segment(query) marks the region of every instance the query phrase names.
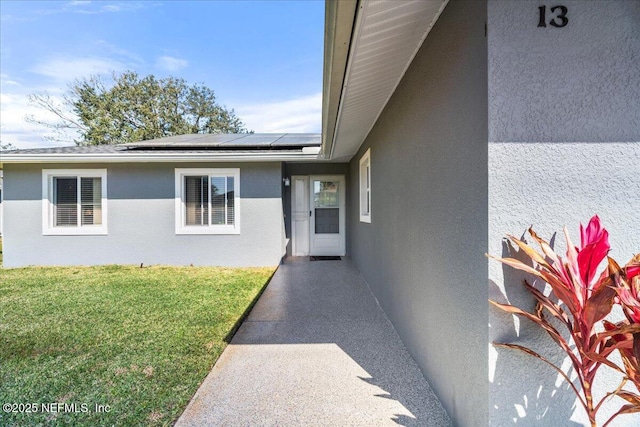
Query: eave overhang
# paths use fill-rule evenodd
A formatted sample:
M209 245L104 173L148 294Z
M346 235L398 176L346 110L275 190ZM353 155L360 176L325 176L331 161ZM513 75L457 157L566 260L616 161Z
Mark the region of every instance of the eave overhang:
M245 162L318 161L317 149L300 152L284 153L247 153L231 152L191 153L155 153L151 152L129 153L115 153L75 154L69 153L28 154L12 153L3 154L0 163L0 168L5 164L48 163L174 163L230 162Z
M431 29L449 0L416 0L410 1L376 0L360 0L354 9L355 2L328 1L326 9L325 34L325 61L323 81L323 115L321 155L326 159L340 159L349 160L356 152L375 124Z
M357 8L358 0L346 0L342 1L332 0L327 0L325 4L324 56L322 111L322 141L320 155L328 159L330 155L337 118L347 64L350 46Z

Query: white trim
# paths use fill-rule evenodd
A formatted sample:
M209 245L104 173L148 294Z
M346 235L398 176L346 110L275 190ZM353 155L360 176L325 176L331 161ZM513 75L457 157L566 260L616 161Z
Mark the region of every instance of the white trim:
M345 98L349 96L348 89L351 84L351 69L361 42L363 21L368 17L366 15L369 2L361 1L356 11L355 22L351 38L348 44L349 53L347 59L346 70L344 74L338 109L335 115L335 124L333 133L330 140L330 149L329 156L325 159L334 159L336 143L341 130L342 118L344 111L343 107ZM370 125L368 129L359 140L352 154L345 154L350 160L371 132L378 121L386 106L402 81L404 76L409 68L427 37L450 0L440 0L442 3L423 33L416 47L408 59L392 88ZM331 116L323 117L323 129L326 127L324 121L333 119ZM393 6L394 2L389 2Z
M333 159L334 157L335 147L343 112L343 105L346 94L347 87L349 86L349 78L351 74L351 70L355 56L354 47L356 47L359 40L362 28L363 15L366 11L368 4L367 2L360 2L356 12L355 21L353 29L352 37L349 41L349 52L341 90L339 103L336 118L336 122L333 134L331 137L331 147L328 159Z
M359 167L358 171L359 177L359 212L360 222L371 223L371 172L370 149L369 147L359 161ZM368 193L368 208L367 210L366 202L367 198L363 198L363 192ZM362 170L363 165L366 166L366 176L364 179Z
M309 207L311 214L309 221L309 255L326 256L346 256L346 180L344 175L309 175ZM339 242L338 247L328 248L318 244L329 240L335 235L315 234L315 208L313 196L314 192L313 186L314 181L339 181L339 229L338 238Z
M240 221L241 213L240 204L240 168L175 168L175 191L174 195L175 213L175 234L182 235L236 234L240 234ZM234 176L234 225L221 225L189 226L185 225L185 208L183 186L185 176L196 176L194 175L220 176Z
M371 125L359 145L360 145L365 141L375 125L378 121L386 106L396 91L407 71L408 70L424 42L443 11L448 4L449 0L442 0L442 3L439 9L426 29L419 42L403 69L395 83L393 88L382 105L382 107L376 116Z
M319 160L318 153L257 153L230 153L226 152L206 153L138 153L120 152L118 153L58 153L36 154L3 154L0 161L0 165L18 163L80 163L99 162L103 163L176 162L223 162L236 161L249 162L272 161L304 161Z
M108 215L107 208L107 169L42 169L42 235L108 235L107 222ZM77 177L79 179L83 177L93 177L101 178L101 206L102 224L98 225L79 225L76 227L55 227L53 221L53 178L64 176ZM80 213L77 220L80 221ZM77 190L80 191L80 185Z

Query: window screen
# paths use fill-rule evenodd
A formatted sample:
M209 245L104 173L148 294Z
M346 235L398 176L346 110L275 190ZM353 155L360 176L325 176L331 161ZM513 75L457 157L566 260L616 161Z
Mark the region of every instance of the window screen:
M98 225L102 224L102 208L101 204L102 198L102 191L101 178L95 177L83 177L80 179L81 185L80 195L81 203L82 225Z
M185 209L186 225L196 225L203 226L209 224L209 203L208 176L185 176Z
M235 225L235 193L234 188L235 180L234 176L225 176L207 175L205 176L184 176L185 225L189 226L230 225Z
M107 169L42 169L43 185L42 209L43 221L43 235L107 235L107 204L106 200L107 186Z
M77 177L54 177L54 224L57 226L78 226L77 182Z

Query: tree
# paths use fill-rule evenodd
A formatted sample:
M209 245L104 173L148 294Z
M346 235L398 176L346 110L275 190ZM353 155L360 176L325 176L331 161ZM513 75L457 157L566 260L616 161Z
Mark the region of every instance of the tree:
M0 140L0 151L9 150L13 150L17 149L13 144L9 143L3 144Z
M109 85L102 76L97 76L76 80L59 103L47 93L29 95L31 103L52 113L58 118L55 122L44 121L31 116L27 120L47 127L55 132L58 141L67 130L75 131L81 136L73 141L78 145L92 145L125 143L183 134L206 133L247 133L242 120L231 110L218 104L213 90L201 84L188 85L184 79L172 77L158 79L151 75L140 78L136 72L128 71L119 75L113 74Z

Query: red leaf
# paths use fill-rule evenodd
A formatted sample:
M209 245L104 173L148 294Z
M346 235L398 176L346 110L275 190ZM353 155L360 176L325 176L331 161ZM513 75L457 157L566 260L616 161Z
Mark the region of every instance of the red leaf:
M566 325L570 332L572 332L570 320L562 308L557 304L556 304L541 292L526 281L525 280L525 285L527 288L544 308L546 308L553 316L557 318L561 321Z
M583 312L582 320L588 330L591 331L595 323L605 318L611 311L616 293L615 289L612 288L608 283L614 284L608 277L604 284L597 289L586 302Z
M577 259L580 273L580 277L585 286L589 286L595 275L598 267L607 254L610 248L608 241L608 233L604 229L604 233L600 240L587 245L581 250L578 253Z
M535 323L544 329L549 335L565 352L570 358L579 375L581 371L581 362L574 353L568 343L556 329L546 321L543 319L519 308L508 304L503 304L490 300L489 301L490 303L499 308L509 313L519 315L528 319Z
M589 353L585 353L585 357L586 357L596 362L607 365L608 366L625 375L625 371L615 364L607 359L607 358L598 353L594 352L587 352Z
M620 410L615 413L604 423L602 427L607 427L611 421L617 417L618 416L624 414L640 412L640 408L637 407L637 405L624 405Z
M512 241L531 259L536 263L546 268L550 269L552 268L540 254L532 248L522 241L513 236L508 235L511 241Z
M541 248L544 254L549 258L556 264L561 264L558 256L553 250L549 244L543 239L538 236L534 231L531 226L528 230L533 239L537 241Z
M564 371L548 360L534 351L522 346L516 344L498 343L493 342L494 346L501 347L509 348L518 350L535 357L549 365L562 375L567 382L572 388L582 404L587 411L588 411L586 403L585 403L581 394L570 379L564 372Z
M564 303L572 314L576 317L579 315L579 309L581 306L579 301L572 287L569 287L569 284L565 283L561 277L548 272L541 272L542 277L551 287L556 296L560 300Z
M503 263L512 267L526 272L536 276L542 278L540 272L534 268L526 264L519 260L512 258L498 258L487 254L488 257L495 259Z
M626 400L630 403L637 406L637 409L640 410L640 396L634 393L627 391L623 390L619 392L616 395Z

